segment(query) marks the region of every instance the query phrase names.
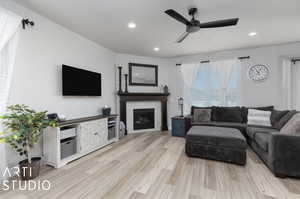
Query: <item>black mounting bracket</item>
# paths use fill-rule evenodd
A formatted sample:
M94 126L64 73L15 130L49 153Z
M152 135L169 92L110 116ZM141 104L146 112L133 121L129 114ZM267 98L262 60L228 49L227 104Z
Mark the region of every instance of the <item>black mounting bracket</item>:
M26 29L26 25L29 25L34 26L34 22L29 20L28 18L26 19L22 19L22 23L23 29Z
M193 16L197 13L198 9L196 8L190 8L188 12L189 15L195 17Z

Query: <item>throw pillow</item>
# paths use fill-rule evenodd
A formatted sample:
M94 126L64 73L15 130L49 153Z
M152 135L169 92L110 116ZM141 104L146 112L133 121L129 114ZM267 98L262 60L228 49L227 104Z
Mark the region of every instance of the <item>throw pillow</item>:
M284 126L280 131L280 133L285 134L293 134L300 133L300 113L298 113L294 115Z
M273 111L274 107L275 106L267 106L263 107L251 107L249 108L245 107L241 107L242 116L243 120L243 123L247 123L248 115L248 109L253 109L265 111Z
M191 115L194 115L194 111L197 109L211 109L211 107L202 107L192 106L191 109Z
M195 109L194 112L193 117L193 121L194 123L207 122L211 121L211 109Z
M273 110L271 116L271 123L273 127L274 127L277 122L279 122L281 118L289 112L288 110L282 111L277 110Z
M253 109L249 109L248 112L248 120L247 124L249 125L264 126L271 126L271 122L270 119L271 115L271 111L264 111Z
M242 123L243 119L242 117L241 108L239 107L214 107L213 109L214 113L212 119L212 120L220 122L233 122Z
M291 110L293 111L290 111L281 118L274 126L276 129L281 130L286 123L298 112L295 110Z

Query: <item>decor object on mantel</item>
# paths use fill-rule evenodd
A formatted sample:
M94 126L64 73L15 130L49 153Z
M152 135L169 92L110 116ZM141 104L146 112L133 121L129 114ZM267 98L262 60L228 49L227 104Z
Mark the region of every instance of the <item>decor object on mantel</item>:
M161 130L164 131L168 130L167 115L167 105L168 95L169 97L170 93L118 93L118 94L120 98L120 121L121 121L127 126L126 122L127 120L127 107L126 105L128 101L160 101L161 103L161 108L162 114L161 112L162 118L161 116L162 121L162 125Z
M24 156L27 158L19 163L21 178L24 180L30 180L35 178L39 176L40 164L41 157L32 157L31 152L35 145L39 140L40 137L44 130L49 126L55 127L57 124L56 120L48 119L47 115L47 111L37 112L24 105L16 105L8 106L7 108L9 112L5 115L0 118L4 120L3 123L7 131L4 135L8 134L1 140L9 144L12 148L18 152L20 156Z
M163 87L164 93L169 93L169 90L167 85L166 85Z
M178 100L178 104L180 107L181 111L181 115L179 116L183 117L183 108L184 100L181 96Z
M125 93L128 93L128 74L123 75L125 76Z
M129 63L129 85L136 86L158 86L158 66L156 65L141 64L135 63Z
M119 73L119 91L117 92L122 93L122 67L120 66L118 67Z

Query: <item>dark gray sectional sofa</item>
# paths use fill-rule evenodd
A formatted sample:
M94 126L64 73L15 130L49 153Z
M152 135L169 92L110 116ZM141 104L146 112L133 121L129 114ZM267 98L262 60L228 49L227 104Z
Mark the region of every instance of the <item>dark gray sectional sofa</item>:
M277 177L284 177L288 176L295 177L300 177L300 135L294 135L280 134L280 128L282 128L297 111L286 111L286 113L274 110L273 106L268 107L257 107L252 109L272 111L271 121L272 123L272 127L254 126L247 125L247 114L248 108L244 107L205 107L206 108L212 109L210 122L193 122L192 117L194 110L198 108L203 109L204 107L192 107L191 114L187 119L189 122L190 126L212 126L238 129L245 137L250 146Z

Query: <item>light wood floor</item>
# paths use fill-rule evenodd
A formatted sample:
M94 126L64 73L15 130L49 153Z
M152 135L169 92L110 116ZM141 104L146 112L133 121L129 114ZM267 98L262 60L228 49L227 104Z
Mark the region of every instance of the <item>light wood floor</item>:
M189 158L185 155L184 148L185 140L181 138L172 137L166 132L160 133L148 133L128 136L118 143L116 143L76 161L60 169L47 168L41 175L39 180L47 179L51 181L52 187L50 191L20 191L0 192L0 198L6 199L41 198L45 199L64 198L91 198L142 199L140 198L155 199L236 199L271 199L273 198L284 199L300 198L300 180L292 179L280 179L273 176L273 175L250 149L247 153L248 158L246 167L219 162L201 159Z

